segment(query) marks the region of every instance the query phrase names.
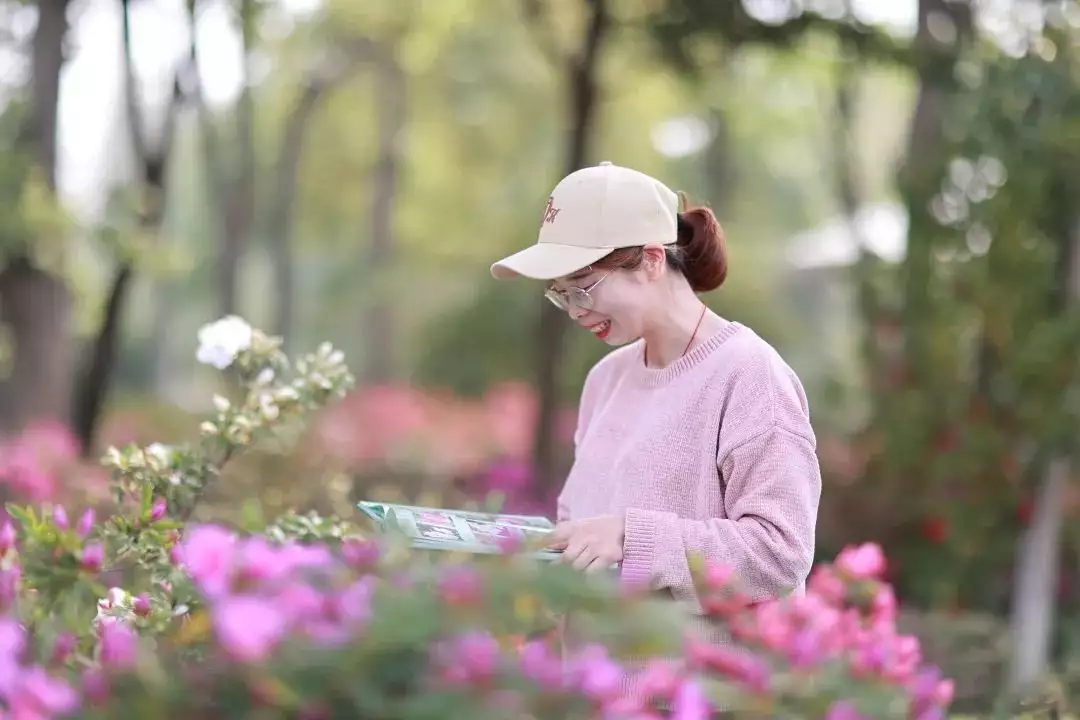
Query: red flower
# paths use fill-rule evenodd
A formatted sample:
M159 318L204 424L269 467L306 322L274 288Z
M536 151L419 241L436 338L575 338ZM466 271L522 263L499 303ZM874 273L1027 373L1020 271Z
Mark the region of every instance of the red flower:
M1034 504L1033 500L1029 498L1020 503L1017 509L1017 517L1022 526L1027 527L1032 522L1034 511Z
M939 516L929 516L923 522L921 528L921 533L924 538L934 544L942 544L947 540L949 533L949 529L947 524L944 519Z

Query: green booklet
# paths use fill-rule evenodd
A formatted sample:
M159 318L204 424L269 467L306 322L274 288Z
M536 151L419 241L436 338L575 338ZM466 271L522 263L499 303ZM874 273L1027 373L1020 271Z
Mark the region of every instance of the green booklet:
M409 539L409 543L413 548L485 554L499 554L507 542L520 541L527 542L540 540L554 529L554 524L546 517L491 513L362 501L356 507L373 520L381 532L399 532ZM559 557L559 551L544 549L527 554L532 557L544 560L553 560Z

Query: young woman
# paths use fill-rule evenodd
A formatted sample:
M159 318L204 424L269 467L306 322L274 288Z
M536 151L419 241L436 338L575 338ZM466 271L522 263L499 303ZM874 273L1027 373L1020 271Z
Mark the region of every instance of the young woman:
M798 377L772 347L750 329L712 313L697 295L721 287L728 271L723 231L708 207L680 209L679 197L657 180L631 169L604 163L569 174L556 186L544 209L538 243L491 266L496 278L523 276L550 282L545 295L585 331L616 348L593 367L584 385L575 440L575 461L560 496L555 539L574 568L591 571L620 563L622 580L697 606L687 556L696 554L734 568L744 589L755 601L803 591L813 558L821 480L806 398Z

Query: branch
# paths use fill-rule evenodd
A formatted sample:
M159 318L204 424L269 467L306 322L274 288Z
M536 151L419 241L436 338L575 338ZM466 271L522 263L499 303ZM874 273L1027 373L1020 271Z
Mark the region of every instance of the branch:
M90 346L89 356L73 391L72 404L73 427L85 458L92 457L95 437L111 382L120 343L120 335L123 312L134 275L134 261L129 257L123 257L115 268L107 297L102 323ZM121 0L123 15L124 68L127 117L131 143L140 171L139 227L150 234L156 233L164 217L166 197L166 181L178 114L184 99L179 73L174 77L173 90L159 144L152 152L145 139L141 105L138 101L133 58L131 50L130 0Z
M744 45L761 45L780 50L791 49L813 31L832 35L853 49L860 59L873 60L884 63L914 64L911 44L899 41L884 31L850 17L837 20L809 10L780 24L765 23L750 15L740 0L669 0L660 12L654 13L649 23L650 34L668 60L685 72L698 73L701 69L688 51L695 39L706 38L717 40L734 48Z
M537 48L552 66L557 67L562 65L565 61L567 53L559 45L556 39L556 35L549 16L543 7L547 4L542 0L521 0L522 13L525 20L525 26L532 36Z

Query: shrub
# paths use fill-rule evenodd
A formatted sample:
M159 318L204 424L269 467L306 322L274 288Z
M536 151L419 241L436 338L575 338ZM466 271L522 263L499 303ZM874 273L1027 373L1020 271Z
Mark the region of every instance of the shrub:
M104 455L117 509L99 521L92 509L69 513L60 503L9 507L14 520L0 529L0 707L15 718L248 718L271 717L320 718L708 718L717 707L754 717L941 718L951 698L951 682L923 664L916 639L897 633L892 590L880 580L885 560L874 545L846 548L833 565L816 568L807 595L750 605L730 572L692 559L700 601L710 622L727 629L734 642L719 645L694 637L677 607L620 585L611 577L579 575L565 566L538 563L514 552L482 559L410 551L389 539L365 539L345 520L290 514L253 533L189 521L193 509L227 463L263 435L288 427L344 393L352 381L339 353L327 345L297 362L293 370L276 343L235 317L204 328L198 356L236 379L234 396L215 398L215 414L201 424L201 439L193 445L113 448ZM573 616L576 643L564 646L554 631L567 616ZM111 589L103 581L110 573L121 580Z

